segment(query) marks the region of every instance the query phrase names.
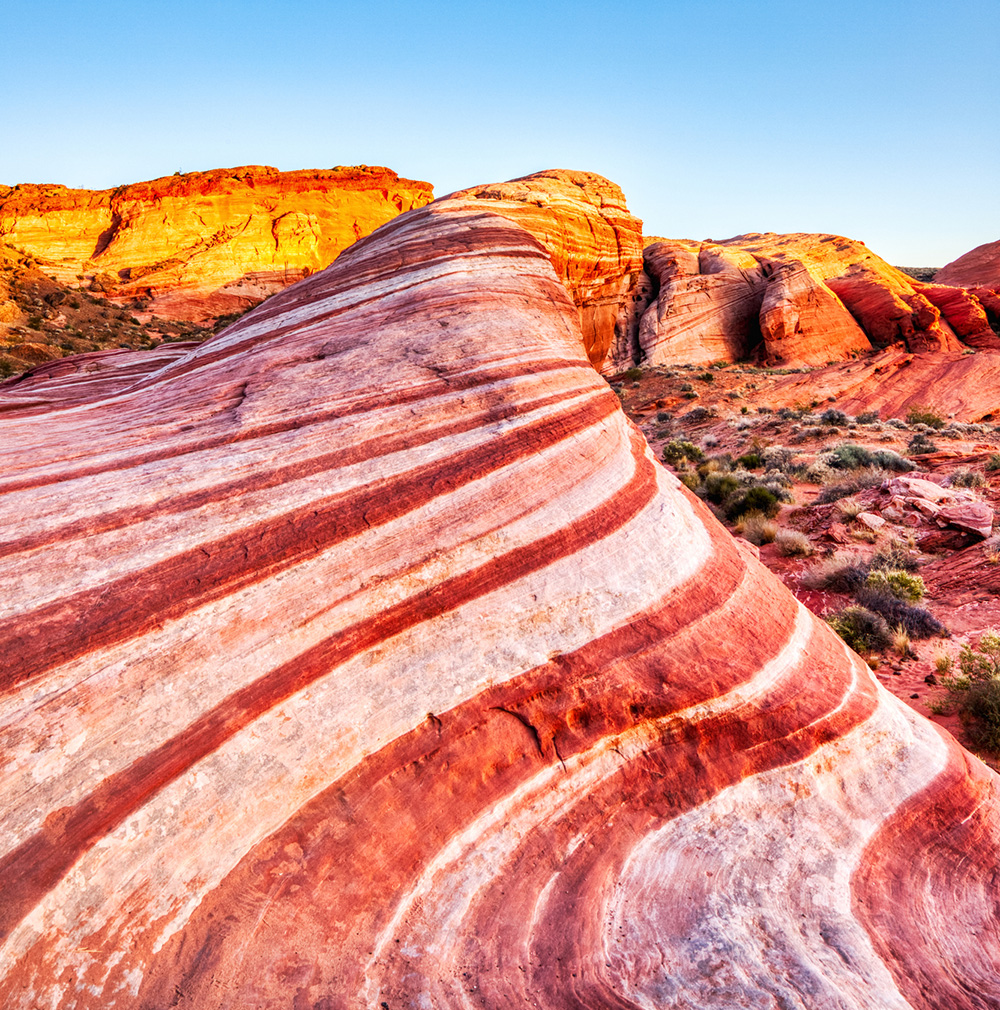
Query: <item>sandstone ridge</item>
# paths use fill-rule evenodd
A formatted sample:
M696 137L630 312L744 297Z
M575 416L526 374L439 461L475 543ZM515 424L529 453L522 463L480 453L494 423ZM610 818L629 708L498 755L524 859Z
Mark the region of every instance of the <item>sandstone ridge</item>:
M863 243L830 234L748 234L720 242L657 241L645 249L646 270L658 287L655 303L645 310L640 324L639 342L644 361L654 364L731 361L754 357L776 366L811 367L845 359L901 341L908 351L955 352L965 346L999 349L1000 314L993 311L991 302L961 288L920 283L875 255Z
M1000 1001L995 851L1000 840L996 775L881 689L864 663L802 606L655 460L588 357L579 306L536 237L489 206L440 203L404 214L218 335L123 383L96 385L59 411L60 377L48 376L48 403L0 415L3 634L0 871L0 995L5 1008L435 1007L716 1005L969 1010ZM24 383L0 386L1 407Z
M81 275L90 286L120 302L137 302L160 317L199 321L247 309L274 292L329 264L344 248L403 211L426 204L433 196L430 185L400 178L389 169L368 166L286 172L262 165L176 175L102 191L76 190L54 185L0 186L0 241L31 253L56 280L75 283Z

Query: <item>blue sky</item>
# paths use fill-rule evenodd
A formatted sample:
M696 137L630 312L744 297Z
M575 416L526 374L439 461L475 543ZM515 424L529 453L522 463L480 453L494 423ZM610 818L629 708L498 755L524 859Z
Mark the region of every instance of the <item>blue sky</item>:
M1000 9L996 0L839 2L740 0L460 3L231 2L174 0L170 4L7 0L3 10L0 122L0 183L51 182L98 188L184 171L254 163L289 169L362 163L387 165L405 176L430 181L438 193L556 166L593 170L618 181L648 234L717 239L748 231L831 231L859 238L890 261L906 265L939 265L1000 234Z

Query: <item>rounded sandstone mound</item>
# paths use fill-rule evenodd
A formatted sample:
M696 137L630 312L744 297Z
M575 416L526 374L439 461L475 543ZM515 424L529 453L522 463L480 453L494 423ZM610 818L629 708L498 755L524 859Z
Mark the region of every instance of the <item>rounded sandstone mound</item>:
M484 208L438 204L403 215L217 336L124 385L96 386L65 409L45 405L0 415L3 607L0 994L4 1008L155 1008L652 1007L968 1008L1000 1005L995 853L1000 834L994 774L879 688L863 663L806 610L659 465L585 355L579 313L542 245L520 226Z

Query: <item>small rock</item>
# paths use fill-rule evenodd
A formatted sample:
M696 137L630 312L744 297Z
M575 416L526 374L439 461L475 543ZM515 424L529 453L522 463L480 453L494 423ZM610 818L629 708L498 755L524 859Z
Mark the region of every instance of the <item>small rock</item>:
M915 693L910 695L911 700L919 699L919 694Z
M886 524L885 519L873 513L867 512L862 512L857 515L857 519L869 528L873 530L877 530Z
M936 685L938 682L935 674L931 673L924 677L924 682L929 685Z

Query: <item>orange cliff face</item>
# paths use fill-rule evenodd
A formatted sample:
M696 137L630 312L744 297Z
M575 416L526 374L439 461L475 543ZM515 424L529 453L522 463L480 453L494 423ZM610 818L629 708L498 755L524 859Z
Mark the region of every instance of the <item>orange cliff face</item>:
M248 308L274 292L328 265L343 249L402 212L424 205L434 199L431 185L401 178L388 169L369 166L284 172L262 165L165 177L104 191L75 190L53 185L0 186L0 241L32 253L44 270L61 281L75 283L81 276L116 301L140 300L160 317L200 321Z
M556 272L577 304L588 358L597 369L611 372L633 365L638 358L637 335L640 315L652 295L649 279L643 271L642 222L628 211L623 191L611 181L593 173L559 169L543 171L504 183L483 185L454 193L440 201L443 205L487 210L512 220L531 234L547 252Z

